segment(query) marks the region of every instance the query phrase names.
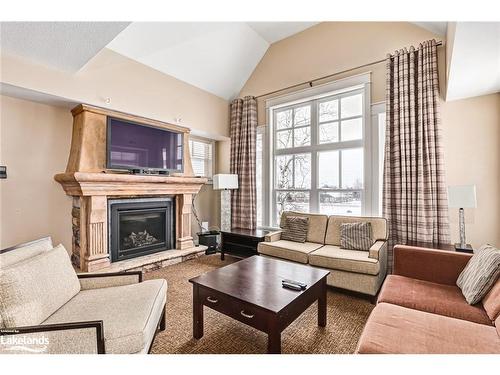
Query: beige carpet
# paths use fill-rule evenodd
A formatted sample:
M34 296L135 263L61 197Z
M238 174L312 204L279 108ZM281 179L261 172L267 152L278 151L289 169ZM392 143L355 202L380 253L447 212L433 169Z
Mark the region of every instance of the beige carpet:
M170 353L265 353L267 349L267 335L261 332L205 307L204 328L204 337L198 341L192 338L192 285L188 282L190 278L236 261L236 258L226 257L226 261L220 261L220 255L202 256L202 257L147 273L145 279L164 278L168 283L167 306L167 329L157 335L152 351L157 354ZM369 301L328 290L328 303L327 328L317 327L317 309L316 302L282 333L282 353L353 353L365 323L373 307Z

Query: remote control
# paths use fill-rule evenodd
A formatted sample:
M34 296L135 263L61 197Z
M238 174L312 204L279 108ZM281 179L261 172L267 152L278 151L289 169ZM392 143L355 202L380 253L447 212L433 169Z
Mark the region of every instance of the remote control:
M301 287L301 289L306 289L307 285L304 283L292 280L287 279L283 279L285 280L282 280L282 282L292 284L297 285Z
M295 284L288 283L284 282L282 282L282 287L293 290L297 291L301 291L302 289L301 287Z

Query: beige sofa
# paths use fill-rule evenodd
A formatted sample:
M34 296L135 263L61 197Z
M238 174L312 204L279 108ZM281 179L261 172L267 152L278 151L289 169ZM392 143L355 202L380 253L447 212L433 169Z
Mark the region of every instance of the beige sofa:
M275 257L322 268L329 269L331 272L326 282L332 286L373 296L376 295L385 277L387 268L387 229L386 220L382 218L343 216L330 216L318 214L307 214L296 212L283 212L281 220L283 221L289 215L309 218L309 227L306 242L302 243L281 240L281 231L273 232L266 236L265 242L258 243L258 253L264 256ZM346 250L340 248L340 224L353 222L371 222L375 242L369 251Z
M136 353L148 353L158 330L165 330L165 314L167 283L163 279L143 281L141 271L133 272L90 274L76 274L71 264L68 254L62 245L53 248L52 240L48 237L0 251L0 353L53 353L57 354L68 353L111 353L115 354Z

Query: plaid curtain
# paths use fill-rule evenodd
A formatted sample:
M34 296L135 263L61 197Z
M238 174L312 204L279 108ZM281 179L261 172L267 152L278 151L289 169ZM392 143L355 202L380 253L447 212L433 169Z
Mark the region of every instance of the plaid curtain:
M387 69L386 106L386 135L383 192L383 215L388 220L389 242L388 269L392 272L393 258L392 249L395 244L403 244L410 242L450 243L447 193L445 178L439 112L439 91L436 41L432 40L423 43L416 49L412 46L408 52L406 49L397 51L394 56L388 56L386 64Z
M231 198L231 210L232 228L256 229L256 176L255 172L256 156L257 103L255 97L247 96L243 99L236 99L231 103L230 110L231 114L230 121L230 135L231 139L230 160L230 174L238 174L239 189L232 191Z

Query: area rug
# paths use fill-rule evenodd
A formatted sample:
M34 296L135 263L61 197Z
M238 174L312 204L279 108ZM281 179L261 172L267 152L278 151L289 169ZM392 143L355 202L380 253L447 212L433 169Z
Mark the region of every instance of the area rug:
M191 278L238 260L227 256L225 261L221 261L217 254L198 258L146 273L145 279L165 278L168 282L167 303L167 329L157 334L151 353L160 354L218 354L244 354L249 353L258 354L267 353L267 335L246 325L205 307L204 322L204 336L199 341L192 338L192 285L187 281ZM317 306L315 302L294 322L282 332L282 353L287 354L311 353L320 354L344 354L353 353L367 319L374 306L367 300L336 292L329 288L327 298L327 327L321 328L317 326Z

